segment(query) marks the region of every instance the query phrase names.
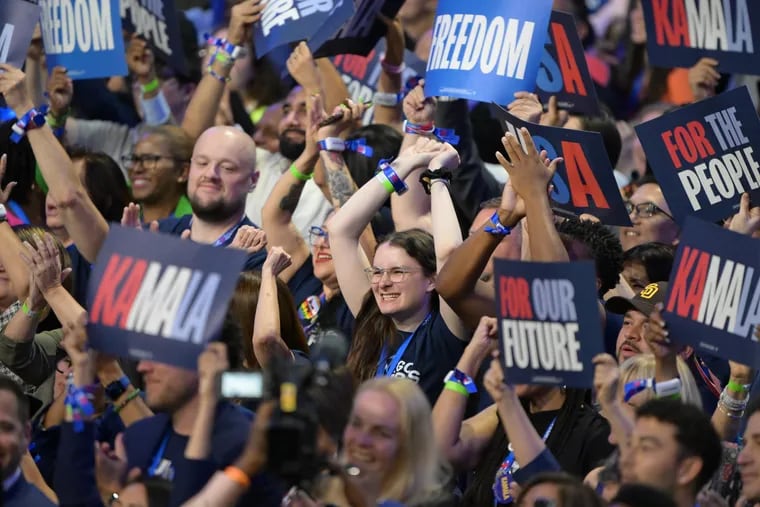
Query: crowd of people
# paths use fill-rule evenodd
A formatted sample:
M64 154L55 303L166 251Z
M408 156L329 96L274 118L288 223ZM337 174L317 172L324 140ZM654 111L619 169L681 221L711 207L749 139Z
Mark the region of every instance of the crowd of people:
M426 97L424 79L402 83L405 49L427 60L436 0L406 0L396 19L389 20L374 104L351 99L344 80L329 58L314 58L306 43L295 44L284 62L274 54L255 59L251 32L264 7L263 0L244 0L231 6L224 26L201 26L208 17L179 15L188 72L177 72L138 37L127 37L128 77L76 82L59 66L47 75L41 42L33 39L24 69L0 63L0 94L16 118L0 125L0 390L0 506L366 506L377 505L565 507L591 506L743 507L760 503L760 401L754 402L755 366L698 354L669 332L662 309L681 231L631 126L753 78L718 74L715 60L702 59L689 70L649 67L640 0L554 0L554 8L573 14L602 105L603 116L589 117L558 111L556 99L543 105L531 89L517 94L507 110L528 122L600 132L633 225L611 228L590 215L572 216L553 207L548 189L561 161L537 150L527 129L506 134L484 105L446 97ZM108 356L89 347L87 306L90 275L112 227L141 229L148 249L152 234L168 234L213 247L243 250L247 256L218 339L207 344L193 371L158 362ZM514 385L501 367L493 259L551 262L591 261L595 265L598 309L607 352L594 357L593 390L551 385ZM271 381L299 368L317 378L298 392L298 416L272 385L260 399L229 399L219 389L224 371L260 372ZM744 194L738 212L721 223L735 233L760 238L760 207ZM326 368L319 351L337 337L347 339L347 356ZM441 129L457 132L456 147L440 138ZM206 45L204 30L227 42ZM27 119L17 143L17 118Z

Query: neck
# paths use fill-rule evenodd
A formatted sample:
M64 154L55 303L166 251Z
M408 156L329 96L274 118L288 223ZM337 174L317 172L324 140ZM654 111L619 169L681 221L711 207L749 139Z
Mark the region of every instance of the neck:
M65 228L66 227L60 227L51 229L52 235L57 239L65 246L69 246L73 243L70 238Z
M398 315L393 317L394 324L399 331L408 332L413 332L418 328L430 311L430 306L429 301L417 310L405 316Z
M197 394L178 409L172 414L172 426L175 432L184 436L190 436L192 432L194 421L197 415L199 399Z
M696 497L689 488L682 488L678 487L674 492L673 497L677 506L680 507L694 507L697 501Z
M160 202L151 203L145 202L140 203L144 223L148 224L154 221L169 217L173 213L177 206L180 196L178 195L173 195L168 198Z
M328 279L323 281L323 290L325 294L327 302L334 297L340 293L340 288L337 281L337 277L333 275Z
M239 222L243 215L243 210L223 221L211 223L200 219L194 214L192 220L191 237L192 240L200 243L211 244L215 242L218 238Z
M548 391L530 400L530 412L533 413L557 410L561 408L564 403L566 396L563 390L559 388L553 388Z

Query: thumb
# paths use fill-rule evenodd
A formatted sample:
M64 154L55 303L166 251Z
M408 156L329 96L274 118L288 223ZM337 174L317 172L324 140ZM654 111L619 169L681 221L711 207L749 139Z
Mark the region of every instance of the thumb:
M7 184L5 189L3 193L6 197L9 196L14 187L17 185L17 181L12 181Z
M155 233L159 232L159 225L158 221L155 220L151 222L149 228L150 232Z
M116 437L114 443L114 452L117 457L122 460L127 461L127 455L125 446L124 441L124 433L119 433Z
M191 234L191 230L190 229L186 229L181 233L180 238L184 240L190 239Z
M61 277L60 278L62 283L72 272L72 268L65 268L61 273Z
M549 169L551 174L552 174L553 176L556 171L559 164L559 163L563 162L563 158L561 157L557 157L551 162L548 168Z

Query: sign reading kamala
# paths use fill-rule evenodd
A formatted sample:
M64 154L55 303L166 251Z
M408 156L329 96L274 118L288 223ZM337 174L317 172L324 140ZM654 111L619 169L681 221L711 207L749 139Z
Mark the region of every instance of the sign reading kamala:
M648 59L651 65L665 67L692 67L701 57L715 58L719 63L719 70L729 73L760 74L760 2L753 0L648 0L641 2L646 23Z
M582 388L592 386L593 370L592 358L603 351L603 339L596 293L594 264L589 261L566 263L542 263L507 261L496 259L494 263L496 278L495 286L502 359L508 384L540 384L563 385Z
M0 63L7 63L21 69L25 62L27 53L40 13L40 6L25 0L3 0L0 4Z
M541 61L536 82L536 91L542 103L546 103L552 95L558 99L558 106L571 112L597 116L601 114L595 87L588 68L582 43L578 35L573 16L564 12L552 11L548 36Z
M496 105L492 105L492 111L508 132L513 133L522 144L522 138L519 134L518 129L525 127L531 135L538 151L546 150L550 160L560 156L564 159L555 172L552 182L554 188L550 196L554 206L577 215L587 213L593 215L606 225L630 226L631 222L614 176L613 170L600 133L544 126L523 121Z
M430 96L450 96L486 102L505 104L512 102L515 91L534 90L539 63L542 57L552 5L552 0L515 1L511 0L496 0L463 2L459 0L439 0L434 26L430 53L426 74L425 93Z
M310 39L324 24L329 23L334 29L328 33L333 34L350 18L354 11L353 0L267 0L260 21L254 25L254 45L257 57L261 57L276 47L293 42Z
M753 202L760 200L760 165L754 147L760 146L760 121L745 86L682 108L640 125L635 128L649 163L655 174L673 214L680 223L686 215L693 214L705 220L714 221L725 218L737 210L742 192L750 192Z
M162 59L169 63L170 67L185 76L189 71L186 64L178 21L173 0L121 0L120 15L122 19L123 26L127 31L135 33L146 40Z
M39 4L42 10L40 19L48 73L56 66L61 66L67 69L69 76L74 79L85 79L125 75L127 71L119 10L119 0L40 0Z
M199 244L171 236L112 226L92 273L88 293L89 323L89 337L94 348L117 356L153 360L191 369L196 369L197 358L208 341L217 338L222 326L229 300L233 292L246 257L242 251Z
M754 335L754 329L760 322L760 252L757 239L737 234L693 217L687 217L681 236L670 280L663 317L668 324L669 336L677 342L694 347L698 353L704 353L750 365L756 365L760 359L760 345Z

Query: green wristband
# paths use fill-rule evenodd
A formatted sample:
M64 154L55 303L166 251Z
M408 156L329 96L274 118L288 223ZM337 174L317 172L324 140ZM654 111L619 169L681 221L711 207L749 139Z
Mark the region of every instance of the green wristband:
M115 413L118 414L132 401L140 395L141 391L140 389L134 389L114 410Z
M154 77L151 81L143 85L142 86L142 90L143 94L146 94L154 92L159 89L160 85L160 80L156 77Z
M732 392L737 394L748 393L749 391L749 387L738 383L733 380L729 380L726 386L727 389Z
M464 385L454 381L449 380L444 383L444 388L461 394L465 396L465 397L469 397L469 393Z
M392 194L396 191L392 183L388 178L383 172L379 172L376 176L377 179L383 186L389 194Z
M294 162L289 168L290 173L297 179L304 182L308 181L313 178L311 174L305 174L298 170Z

